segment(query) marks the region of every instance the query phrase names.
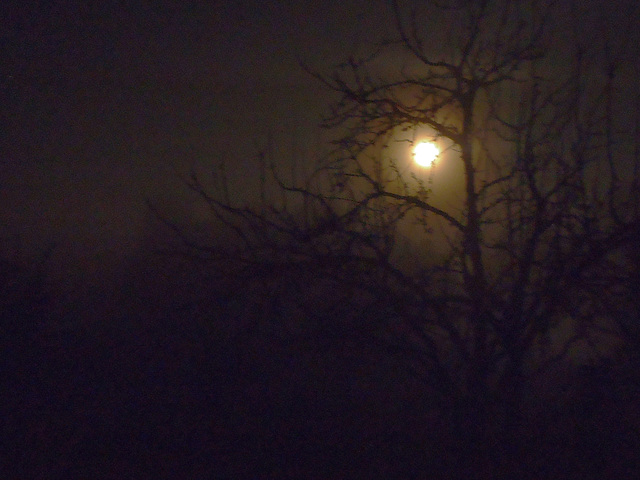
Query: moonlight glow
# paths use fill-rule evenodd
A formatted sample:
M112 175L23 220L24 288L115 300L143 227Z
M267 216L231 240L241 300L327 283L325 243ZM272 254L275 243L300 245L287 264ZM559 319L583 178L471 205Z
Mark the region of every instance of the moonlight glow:
M421 142L415 146L413 153L414 155L415 162L419 165L423 167L428 167L432 166L435 160L440 152L438 148L434 143L428 142Z

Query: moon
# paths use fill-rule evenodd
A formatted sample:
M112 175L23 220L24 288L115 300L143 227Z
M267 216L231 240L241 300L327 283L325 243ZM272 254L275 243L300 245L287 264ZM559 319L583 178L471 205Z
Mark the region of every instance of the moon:
M413 153L415 162L420 166L424 167L428 167L432 166L434 162L440 153L440 151L434 143L425 141L417 144L414 148Z

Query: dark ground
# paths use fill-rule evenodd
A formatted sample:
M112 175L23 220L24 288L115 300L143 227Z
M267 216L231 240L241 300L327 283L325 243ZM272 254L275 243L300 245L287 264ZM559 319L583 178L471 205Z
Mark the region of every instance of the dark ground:
M638 376L623 378L623 367L596 367L583 374L565 369L546 389L560 394L533 401L519 433L519 450L492 446L489 432L481 442L455 437L451 419L431 408L428 391L402 373L394 362L352 338L322 338L304 333L286 334L238 295L209 294L208 301L194 301L172 282L139 266L130 268L109 296L99 289L93 297L83 293L83 302L53 295L53 289L27 282L11 284L10 279L29 277L22 272L11 272L5 264L1 374L2 383L4 478L137 478L217 478L244 479L315 478L320 479L401 478L633 478L639 468Z

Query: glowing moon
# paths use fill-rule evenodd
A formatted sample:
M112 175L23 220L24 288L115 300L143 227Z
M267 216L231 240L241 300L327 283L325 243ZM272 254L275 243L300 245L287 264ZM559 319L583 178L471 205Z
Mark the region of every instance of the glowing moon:
M428 142L421 142L415 146L413 153L414 155L415 162L419 165L423 167L428 167L432 166L435 160L439 156L440 152L438 148L434 143Z

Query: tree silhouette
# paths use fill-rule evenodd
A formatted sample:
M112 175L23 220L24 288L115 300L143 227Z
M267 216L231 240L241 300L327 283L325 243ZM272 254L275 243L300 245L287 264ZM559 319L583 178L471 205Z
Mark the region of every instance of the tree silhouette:
M337 98L324 125L333 131L337 140L303 183L285 180L268 153L260 157L262 177L259 200L246 206L229 194L233 188L221 174L210 180L194 174L187 184L207 202L220 225L227 227L228 238L215 242L179 231L192 254L213 260L220 276L243 278L247 287L283 324L339 337L357 336L394 354L433 390L434 406L453 413L461 435L478 445L487 444L493 455L516 452L524 389L530 378L578 348L595 353L604 334L621 335L638 327L620 319L637 308L633 245L638 244L640 221L640 91L632 78L633 32L602 10L571 7L565 2L529 1L445 1L426 1L411 11L392 1L397 38L381 42L369 57L351 57L327 76L307 67ZM444 150L431 172L410 166L406 145L426 134ZM630 1L625 19L636 19L637 11ZM446 167L457 173L438 184Z

